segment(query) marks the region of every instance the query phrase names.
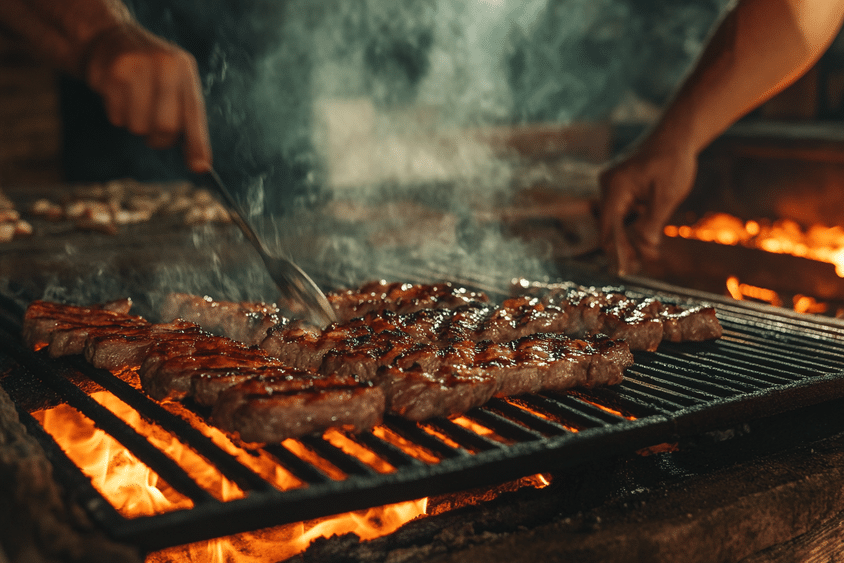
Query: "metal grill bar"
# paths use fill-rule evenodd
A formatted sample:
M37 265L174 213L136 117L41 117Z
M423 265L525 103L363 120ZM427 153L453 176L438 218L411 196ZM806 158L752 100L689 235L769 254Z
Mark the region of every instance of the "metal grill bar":
M434 418L423 423L424 426L430 427L442 433L465 449L476 452L482 452L496 449L501 447L500 443L475 433L446 419L438 418Z
M507 401L499 399L494 399L486 404L485 408L493 412L500 413L503 417L517 422L536 432L545 436L557 436L566 434L568 431L561 425L547 419L539 417L534 413L514 405L513 403L518 404L519 399L514 398Z
M213 497L193 481L181 467L108 409L104 407L64 377L59 376L54 367L37 355L29 354L18 347L18 353L36 368L33 374L66 399L68 403L90 419L100 428L104 430L128 449L176 490L196 503L213 502Z
M349 439L368 449L395 467L400 468L415 468L424 467L423 463L388 442L382 440L368 432L355 435L346 435Z
M721 341L696 344L663 344L655 353L639 353L623 384L611 388L530 395L503 400L498 398L466 414L466 418L491 430L496 439L441 418L419 424L388 415L383 427L407 441L406 447L368 432L346 436L397 469L384 475L321 436L306 436L298 441L346 475L335 479L282 444L267 445L262 450L307 486L281 492L234 459L185 421L147 398L143 393L105 371L96 370L79 361L46 361L42 354L18 353L15 358L68 402L93 411L98 423L106 419L109 432L128 433L102 416L95 401L77 397L84 392L64 377L71 366L174 434L215 465L227 477L251 493L245 498L222 503L192 489L196 484L180 483L201 500L194 509L131 520L122 519L25 411L22 418L50 453L60 472L79 485L80 499L94 507L94 519L115 537L153 549L221 535L505 481L533 473L551 471L601 459L751 417L763 416L844 395L844 327L828 326L809 319L758 311L729 303L717 309L727 332ZM427 461L416 459L409 448L426 451ZM158 473L173 486L168 466ZM147 463L157 472L161 459ZM130 449L141 446L129 439Z
M385 416L385 425L393 431L417 445L429 450L442 459L448 459L468 456L469 454L465 449L459 448L452 448L421 429L414 423L392 416Z
M500 415L491 410L483 408L474 409L466 414L466 418L478 423L492 430L501 437L508 439L514 442L526 442L541 439L542 434L527 429L523 426Z
M324 472L301 459L283 445L280 444L276 445L268 445L263 448L281 463L280 464L293 474L297 478L311 485L325 483L331 480Z
M213 441L180 417L174 415L125 382L106 371L95 368L80 358L73 358L69 360L78 370L110 392L148 419L154 420L217 467L224 476L235 483L244 491L253 490L259 491L271 489L272 485L248 468L238 462L229 454L218 447Z
M669 369L675 369L680 372L691 373L699 373L704 377L711 378L728 387L733 387L741 391L754 391L767 388L773 385L784 385L792 382L790 378L782 377L751 369L745 365L732 362L729 357L712 350L705 355L698 355L684 352L674 353L675 349L671 346L665 345L666 352L657 352L652 361ZM640 365L647 365L651 363L644 357Z
M317 436L310 435L299 438L298 441L304 444L345 473L349 475L360 475L373 476L377 474L371 467L363 463L358 459L348 454Z
M112 505L94 488L90 479L67 456L49 434L42 427L34 417L27 412L17 408L20 421L25 427L28 433L38 441L56 472L64 476L64 482L67 490L72 492L72 496L80 506L85 507L97 522L118 522L123 518Z

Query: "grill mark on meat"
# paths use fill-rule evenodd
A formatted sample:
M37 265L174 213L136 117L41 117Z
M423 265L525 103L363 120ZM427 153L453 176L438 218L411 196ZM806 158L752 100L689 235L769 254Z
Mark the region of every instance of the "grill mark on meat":
M540 298L543 303L565 310L569 317L569 326L565 333L575 337L600 334L627 341L632 349L654 351L662 340L674 342L710 340L720 338L723 331L713 307L700 305L684 306L663 303L653 298L635 300L612 288L585 287L569 282L546 284L516 281L513 285L514 290Z
M211 418L215 425L228 432L235 433L248 442L276 442L332 427L337 427L357 432L373 427L381 422L385 406L383 390L379 387L360 385L354 378L328 381L327 385L318 385L319 379L314 380L315 385L308 389L291 389L290 381L284 378L269 378L248 380L224 391L212 410Z
M161 319L168 322L179 318L198 324L210 333L230 338L248 345L258 345L266 338L268 330L272 327L287 324L288 320L280 314L279 308L275 305L261 302L233 302L213 299L207 296L202 297L183 293L169 293L160 308Z
M158 399L193 397L198 403L212 406L213 423L250 441L276 441L335 426L361 430L378 423L385 409L414 420L458 414L485 403L491 397L619 383L632 358L631 349L653 349L662 339L676 341L714 338L721 330L713 309L672 306L653 300L631 300L622 293L562 283L492 305L486 296L458 290L447 284L420 286L374 282L356 291L341 292L332 304L345 309L347 319L321 330L303 321L281 322L268 329L258 348L205 332L199 325L183 320L155 325L127 314L129 302L89 307L34 303L23 324L27 342L34 348L47 347L50 354L78 353L80 343L91 364L112 369L136 366L145 392ZM203 298L174 294L172 307L208 307L211 313L196 311L194 318L233 334L257 336L248 315L264 304L220 304Z
M344 341L340 347L331 350L325 354L319 367L319 372L325 374L337 373L343 375L354 375L364 381L370 381L374 378L379 367L391 364L396 357L405 352L408 347L413 344L413 340L406 333L396 330L386 330L373 334L360 336Z
M486 403L493 395L498 385L495 377L479 367L453 366L433 371L416 364L408 369L393 367L383 370L380 385L384 391L387 410L410 420L419 421L438 416L448 417L466 412L472 408Z
M451 416L485 403L493 396L510 396L543 391L617 384L621 382L624 370L634 362L628 344L605 337L597 337L586 340L574 339L555 333L530 335L508 343L462 341L444 346L433 344L419 345L412 353L398 359L395 363L380 369L377 382L385 389L387 409L414 421L433 416Z
M85 306L68 305L35 300L25 311L22 334L24 341L34 349L48 348L48 354L52 357L82 353L89 334L110 329L126 330L151 324L140 317L127 315L132 301L125 299L101 305Z
M196 324L181 320L177 320L170 323L145 325L123 330L104 330L90 335L86 341L84 353L87 361L96 367L111 370L117 370L127 367L134 369L139 368L147 357L150 349L165 346L172 346L185 341L192 342L206 333Z
M162 345L149 350L145 359L138 372L144 389L155 399L181 399L191 394L194 389L193 379L204 375L209 378L215 373L219 374L236 369L250 369L270 367L284 367L283 363L277 359L268 356L259 350L223 337L208 335L202 335L196 339L183 341L174 346Z
M435 284L415 284L378 280L365 283L358 288L331 292L325 295L341 321L348 320L373 312L388 310L401 314L427 309L451 308L475 302L488 303L490 298L482 292L474 292L447 282Z

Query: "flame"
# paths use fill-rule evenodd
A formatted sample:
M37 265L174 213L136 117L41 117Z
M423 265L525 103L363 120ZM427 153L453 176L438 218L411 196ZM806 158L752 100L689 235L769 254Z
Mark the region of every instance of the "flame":
M699 240L727 245L741 245L774 253L787 254L833 264L838 277L844 277L844 227L838 226L829 227L821 225L813 225L805 230L796 222L790 219L781 219L773 222L763 221L743 221L733 216L723 213L715 213L706 216L692 226L667 225L663 232L670 237L678 237Z
M812 297L798 294L793 297L793 309L797 312L803 313L820 314L825 313L828 308L826 303L818 302Z
M192 508L192 502L172 488L124 447L77 410L64 404L32 414L105 498L127 519ZM391 533L407 522L426 514L428 499L423 498L319 519L280 526L161 550L147 555L147 563L183 561L254 563L288 559L303 551L317 538L354 533L362 540L369 540ZM242 498L245 493L234 483L223 477L215 467L163 428L148 422L135 410L107 391L91 393L93 398L129 425L177 463L202 487L221 501ZM221 448L280 489L287 490L303 486L302 482L291 475L263 450L248 450L236 444L223 433L207 425L196 415L177 402L166 402L161 405L174 414L184 418ZM391 473L396 469L340 430L327 430L323 436L325 440L381 473ZM405 439L386 426L373 428L373 434L426 463L435 464L441 460L435 454ZM299 441L290 439L282 442L283 446L305 461L319 468L333 479L342 480L347 475ZM538 474L519 479L514 485L540 488L550 485L549 476ZM460 416L454 422L481 434L500 440L493 431L466 418ZM440 436L430 428L420 425L425 430Z
M78 411L65 404L53 408L35 412L34 416L106 499L126 518L148 516L192 507L192 501L174 490L130 452ZM147 563L171 561L250 562L286 559L304 550L315 538L355 532L363 541L391 533L403 524L426 513L427 498L338 515L313 521L288 525L162 550L148 556ZM245 494L236 485L219 474L218 470L166 431L145 421L136 411L108 392L102 391L90 395L144 436L154 445L174 460L201 486L221 501L240 498ZM235 445L220 431L193 420L194 425L223 448L283 491L303 485L265 454L243 450ZM392 467L337 431L329 430L324 438L346 452L351 453L380 472L395 471ZM286 440L283 445L334 478L344 479L346 475L296 440ZM167 407L185 415L177 405L166 403Z
M397 447L407 454L415 458L420 461L431 464L438 463L441 459L432 452L404 438L386 426L377 426L372 431L373 434L383 440Z
M472 431L481 436L506 444L513 444L514 441L503 437L499 435L491 429L464 416L462 416L451 419L453 423Z
M749 298L769 303L774 306L782 306L783 302L779 295L773 290L739 282L738 277L732 276L727 279L726 286L727 290L734 299L739 300L743 300Z

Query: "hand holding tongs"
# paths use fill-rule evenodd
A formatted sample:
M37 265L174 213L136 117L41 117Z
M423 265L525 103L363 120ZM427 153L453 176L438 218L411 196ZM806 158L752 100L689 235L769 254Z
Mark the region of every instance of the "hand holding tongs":
M301 305L304 318L322 328L337 320L332 308L324 294L306 273L288 258L272 255L263 242L246 220L240 207L214 170L210 170L200 176L206 185L214 189L222 198L234 221L261 256L269 274L280 290L282 297L293 305Z

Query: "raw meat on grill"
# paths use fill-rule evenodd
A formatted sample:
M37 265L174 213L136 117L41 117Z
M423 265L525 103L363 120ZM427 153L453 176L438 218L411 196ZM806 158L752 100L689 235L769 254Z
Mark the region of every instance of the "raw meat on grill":
M285 324L287 320L280 313L277 305L264 303L235 302L215 300L207 296L203 297L182 293L171 293L165 299L160 309L161 320L169 321L179 318L198 324L210 333L227 337L251 345L260 344L267 335L267 331L272 327Z
M362 385L353 377L277 377L249 379L230 388L221 394L212 411L211 418L215 425L228 432L236 433L246 442L277 442L290 437L296 437L331 427L336 427L358 432L380 424L385 408L384 393L379 387Z

